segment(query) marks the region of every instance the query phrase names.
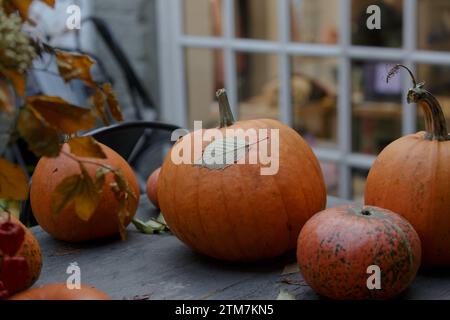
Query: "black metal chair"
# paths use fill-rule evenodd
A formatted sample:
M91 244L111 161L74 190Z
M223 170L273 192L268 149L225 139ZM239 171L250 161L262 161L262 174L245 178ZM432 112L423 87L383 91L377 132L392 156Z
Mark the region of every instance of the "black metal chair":
M85 134L92 136L98 141L110 147L128 161L135 171L141 191L144 192L147 178L152 172L162 164L164 157L174 141L171 141L172 132L181 128L177 126L160 122L142 121L136 121L116 124L106 127L95 129ZM30 199L28 198L22 205L20 218L23 223L30 227L37 224L31 209Z

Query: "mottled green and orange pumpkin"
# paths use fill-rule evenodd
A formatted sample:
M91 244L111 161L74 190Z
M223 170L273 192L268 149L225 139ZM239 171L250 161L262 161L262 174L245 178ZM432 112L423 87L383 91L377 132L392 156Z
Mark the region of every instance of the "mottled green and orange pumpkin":
M421 238L423 255L422 264L427 267L434 266L446 267L450 266L450 137L448 133L443 112L437 99L429 92L423 88L423 83L417 84L412 73L408 69L413 81L413 88L408 91L407 98L408 103L416 103L424 111L426 131L408 135L400 138L388 145L378 156L369 172L365 190L365 203L389 209L405 217L413 226ZM398 65L394 71L403 66Z
M320 166L311 149L297 132L276 120L263 119L235 122L223 89L218 92L220 116L220 128L195 131L181 138L174 146L162 165L158 181L158 199L161 210L170 229L176 236L193 249L206 255L219 259L231 261L251 261L274 257L295 248L299 231L306 221L315 213L325 208L326 200L326 190ZM253 130L258 134L255 144L245 140L245 160L257 155L264 142L269 151L274 146L274 158L278 158L278 170L272 174L262 175L262 168L267 166L261 162L230 163L226 166L210 167L193 162L205 155L206 149L213 144L203 140L198 152L190 156L192 163L177 163L173 158L172 154L183 147L189 151L195 148L190 145L196 135L213 135L218 132L224 135L227 142L238 138L236 129ZM273 129L279 133L277 142L272 135L263 136L262 131Z
M359 207L355 205L345 205L320 211L310 219L301 230L298 240L297 257L300 270L306 282L320 295L334 299L346 299L391 298L402 292L413 280L418 270L421 259L421 246L419 237L413 227L402 217L388 210L370 206ZM373 266L379 267L380 275L379 289L370 285L377 285L375 278L369 278L376 275Z

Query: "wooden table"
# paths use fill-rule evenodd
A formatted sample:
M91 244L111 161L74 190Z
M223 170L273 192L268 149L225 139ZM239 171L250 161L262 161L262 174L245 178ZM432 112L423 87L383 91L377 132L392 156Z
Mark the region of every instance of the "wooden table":
M194 253L174 236L169 234L144 235L138 232L131 225L128 229L128 241L122 242L116 238L89 244L68 244L55 240L39 227L31 228L41 245L43 253L43 268L40 278L35 286L56 282L65 282L68 276L66 270L70 263L76 262L81 269L81 282L94 286L106 292L115 299L275 299L281 290L291 293L298 299L315 299L319 298L305 282L299 272L289 273L295 265L295 255L291 253L273 260L251 264L233 264L220 262ZM401 299L450 299L450 270L432 274L422 272L407 291L402 294ZM157 214L143 195L137 215L143 220ZM336 198L328 197L328 206L334 206L345 202Z

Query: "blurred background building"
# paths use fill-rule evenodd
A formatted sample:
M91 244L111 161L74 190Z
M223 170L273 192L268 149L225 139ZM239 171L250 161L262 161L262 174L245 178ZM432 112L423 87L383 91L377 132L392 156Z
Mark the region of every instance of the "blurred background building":
M419 110L406 103L404 95L410 84L409 79L400 75L387 85L385 79L387 72L392 64L401 62L415 69L418 79L426 82L429 90L436 94L450 120L450 0L188 0L58 0L59 17L64 17L66 6L73 3L81 5L83 17L96 16L103 18L124 50L138 76L154 100L158 119L190 128L195 120L203 120L206 126L216 126L218 110L214 94L218 88L226 87L236 116L242 119L267 117L279 119L301 133L314 149L321 162L330 194L357 200L362 198L366 176L375 156L389 143L402 135L423 129L423 121ZM60 21L44 9L37 8L35 12L41 16L42 29L54 34L51 41L66 46L79 46L100 58L113 79L128 118L133 119L133 103L122 72L112 57L110 51L98 37L88 22L83 23L78 39L71 33L57 33L58 28L64 30L64 21ZM367 6L377 4L381 10L381 30L367 30ZM153 118L153 114L144 112L146 118Z

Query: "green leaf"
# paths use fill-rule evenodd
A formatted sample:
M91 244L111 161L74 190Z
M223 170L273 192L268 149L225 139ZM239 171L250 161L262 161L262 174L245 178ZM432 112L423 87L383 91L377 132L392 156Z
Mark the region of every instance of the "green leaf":
M159 222L154 219L151 219L146 222L144 222L136 218L135 217L132 221L133 224L136 228L139 231L146 234L152 234L162 232L166 230L166 225Z

